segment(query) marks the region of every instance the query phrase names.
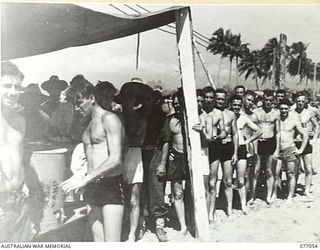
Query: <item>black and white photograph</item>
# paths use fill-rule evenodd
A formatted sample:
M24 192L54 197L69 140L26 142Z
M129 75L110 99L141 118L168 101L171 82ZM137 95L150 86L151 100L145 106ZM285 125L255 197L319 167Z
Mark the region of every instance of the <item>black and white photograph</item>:
M320 86L320 4L230 4L160 3L58 2L54 3L1 1L1 38L0 209L0 248L36 248L22 243L38 243L38 248L70 248L69 242L119 242L135 244L148 242L161 243L208 242L217 245L225 243L296 243L299 248L317 248L320 241Z

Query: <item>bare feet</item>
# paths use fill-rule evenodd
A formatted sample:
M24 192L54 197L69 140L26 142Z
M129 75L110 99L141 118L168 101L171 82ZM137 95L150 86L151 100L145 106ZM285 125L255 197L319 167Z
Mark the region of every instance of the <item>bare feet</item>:
M316 198L309 192L305 192L306 197L310 199L310 200L314 200Z
M134 235L129 235L128 238L129 239L125 242L135 242L135 236Z
M247 215L248 214L248 210L246 206L245 205L242 209L242 213L245 215Z
M251 206L252 205L254 204L254 199L252 197L247 203L247 205Z
M187 235L187 228L186 227L182 227L180 231L179 230L179 234L183 235L183 236Z
M275 201L270 197L266 199L267 204L270 205Z
M232 209L229 209L226 214L228 217L232 216Z

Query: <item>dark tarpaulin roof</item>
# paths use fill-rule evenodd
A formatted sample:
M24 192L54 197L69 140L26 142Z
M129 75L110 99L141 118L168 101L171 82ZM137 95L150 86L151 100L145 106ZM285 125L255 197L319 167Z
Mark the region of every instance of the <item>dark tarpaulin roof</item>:
M50 52L70 47L86 45L123 37L159 27L175 21L177 13L188 11L188 7L174 7L161 11L138 15L118 15L106 14L70 4L32 3L1 3L1 54L2 60L8 60L16 58L31 56Z

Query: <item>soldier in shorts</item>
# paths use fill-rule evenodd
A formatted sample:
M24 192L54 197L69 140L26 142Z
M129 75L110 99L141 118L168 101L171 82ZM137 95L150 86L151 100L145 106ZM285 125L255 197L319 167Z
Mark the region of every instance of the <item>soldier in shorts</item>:
M209 220L212 224L215 209L216 187L215 187L217 180L217 175L219 167L219 163L221 163L223 171L223 182L225 186L225 192L227 200L227 214L229 217L232 213L232 165L236 164L238 160L238 136L236 122L236 117L234 113L226 108L226 92L222 89L217 89L215 95L216 106L218 110L222 113L223 117L224 125L226 134L224 135L220 126L221 133L216 136L213 136L213 140L209 145L209 151L210 173L211 176L210 181L211 192L210 193L211 197L211 201L209 213ZM218 115L211 115L217 119Z
M313 144L317 140L319 133L319 125L315 117L314 112L310 110L305 108L307 102L307 98L305 92L298 92L296 98L296 108L290 112L290 116L291 115L297 118L303 128L309 132L309 139L314 139ZM301 160L303 161L305 177L305 193L308 198L313 198L310 192L311 185L312 181L312 146L308 140L307 146L304 150L301 155ZM297 147L301 147L302 139L300 135L295 136L295 142Z
M266 200L268 204L272 202L272 197L274 185L274 170L277 166L277 161L279 154L279 149L280 135L279 131L280 117L279 111L271 107L274 101L273 92L270 90L265 90L263 97L263 106L254 110L254 114L256 115L257 119L257 123L263 133L262 135L258 140L258 160L254 170L253 183L250 197L249 204L253 204L255 198L257 182L260 171L260 167L263 166L264 167L267 181L267 195Z
M120 241L124 206L124 198L123 189L121 184L122 176L122 169L121 165L128 147L126 141L124 126L117 115L111 111L112 109L111 105L116 90L112 84L108 82L100 82L94 87L90 82L85 82L77 91L77 101L76 106L78 111L84 116L91 116L91 121L88 126L83 135L84 150L88 164L88 173L84 176L78 176L74 175L60 185L65 193L85 187L84 197L88 205L88 212L89 222L93 236L94 241Z

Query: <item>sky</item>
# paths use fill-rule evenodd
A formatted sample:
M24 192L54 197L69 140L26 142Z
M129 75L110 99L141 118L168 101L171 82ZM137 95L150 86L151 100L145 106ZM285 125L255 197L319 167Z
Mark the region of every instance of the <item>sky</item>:
M90 81L95 84L98 80L106 80L111 82L118 88L133 77L141 77L145 82L156 81L161 81L165 88L175 89L180 83L179 76L178 57L175 36L156 29L141 34L138 71L135 64L136 58L137 35L91 45L67 49L45 54L13 60L26 76L23 85L34 83L40 84L48 79L52 75L57 75L68 82L77 74L82 74ZM230 29L235 34L241 33L242 43L249 43L250 50L262 48L267 41L275 36L279 39L280 32L287 35L288 45L300 41L309 44L307 51L308 57L315 62L320 62L320 5L227 5L207 4L205 5L191 5L191 10L194 30L209 38L215 30L221 27L225 30ZM203 46L197 46L217 86L221 87L229 82L229 59L221 60L219 55L211 55ZM197 87L202 87L208 84L206 75L197 56L195 56L195 78ZM108 13L121 13L106 3L83 3L78 5L98 11ZM151 11L164 9L173 5L140 4ZM254 81L250 80L245 81L242 76L238 83L254 88ZM296 88L297 79L287 78L287 86ZM114 5L130 14L135 13L123 4ZM235 68L233 64L231 87L235 85ZM169 31L175 31L169 27L162 27ZM142 11L134 4L130 4L137 10ZM306 87L302 84L299 88ZM266 84L264 88L271 86Z

